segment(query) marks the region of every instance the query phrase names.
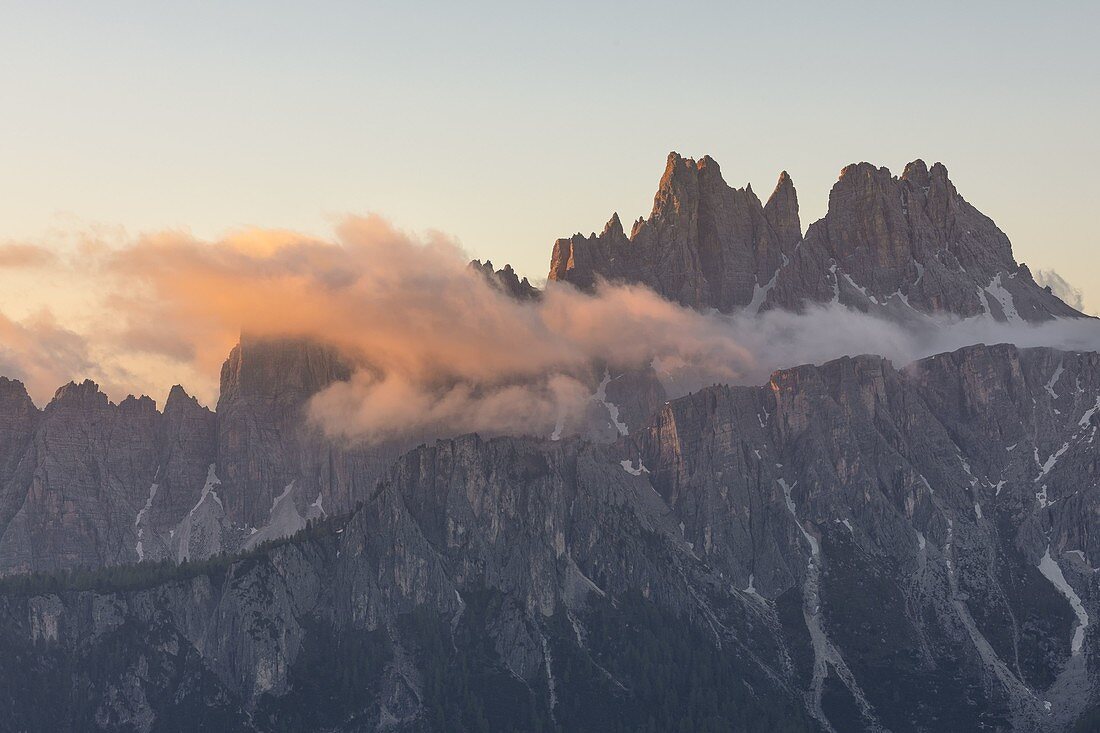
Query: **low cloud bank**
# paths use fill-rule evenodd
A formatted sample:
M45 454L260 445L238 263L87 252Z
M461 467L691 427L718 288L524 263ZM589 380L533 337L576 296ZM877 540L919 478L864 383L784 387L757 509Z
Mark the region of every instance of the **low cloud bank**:
M1039 270L1034 273L1034 279L1041 286L1049 287L1052 293L1077 310L1084 312L1084 297L1082 291L1074 287L1055 270Z
M467 432L545 434L582 413L605 367L615 371L653 366L673 397L712 383L760 384L776 369L854 354L880 353L900 365L924 356L979 342L1100 350L1100 325L1094 321L1061 321L1039 326L1001 324L985 319L899 325L834 305L809 309L803 315L774 311L757 317L703 313L677 306L640 287L605 285L592 295L552 282L538 302L518 302L500 292L467 266L468 258L454 240L437 233L415 236L399 231L378 217L347 219L331 241L276 231L250 231L211 244L177 232L144 238L98 254L90 266L104 287L102 328L94 340L125 360L146 357L213 375L242 329L259 336L308 337L336 345L358 368L350 381L331 386L313 399L309 416L332 436L367 442L404 435L446 435ZM40 381L57 376L54 361L88 368L87 348L59 333L51 337L62 344L42 364ZM32 353L38 336L0 320L0 328L19 334L14 346L0 352L0 370L7 354Z

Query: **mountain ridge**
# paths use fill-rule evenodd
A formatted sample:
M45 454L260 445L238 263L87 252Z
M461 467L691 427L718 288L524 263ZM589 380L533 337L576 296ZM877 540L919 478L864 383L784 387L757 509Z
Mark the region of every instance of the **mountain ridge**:
M0 577L0 690L0 716L23 729L157 729L187 722L216 729L439 730L974 730L1063 731L1099 718L1100 535L1092 530L1100 510L1100 352L978 343L899 365L872 353L784 367L757 385L713 385L670 399L652 367L621 373L591 364L591 396L577 432L535 436L416 436L360 445L332 439L307 418L311 397L352 377L356 366L334 346L304 338L262 338L245 333L223 363L219 399L213 411L174 385L161 409L146 395L113 402L90 380L66 384L39 410L20 382L0 377ZM943 166L914 161L898 176L867 163L846 166L830 195L829 214L802 231L794 182L784 171L766 203L750 187L730 188L713 158L686 159L672 153L649 215L625 231L616 213L598 235L557 240L551 260L551 287L597 288L601 281L643 284L681 306L749 315L832 304L902 323L983 317L1002 323L1037 324L1081 315L1037 285L996 225L959 196ZM468 265L499 294L533 309L552 298L510 268L474 261Z
M548 278L591 290L597 279L645 284L673 301L696 308L754 312L775 308L800 311L808 305L834 302L901 320L941 313L965 318L985 314L999 321L1041 322L1055 318L1084 316L1035 283L1027 267L1014 261L1009 240L990 219L960 197L941 162L929 168L921 159L908 163L900 177L865 162L845 166L829 195L829 211L802 234L795 187L784 170L765 206L749 186L737 190L727 185L716 162L707 155L697 161L670 152L649 219L638 219L627 237L615 214L600 235L579 235L555 241Z
M628 691L640 683L602 641L619 637L600 619L615 606L634 615L632 633L647 636L676 618L740 660L732 680L754 680L755 700L742 703L745 714L765 715L764 709L802 710L806 719L785 721L792 730L971 729L986 725L1023 730L1063 730L1088 711L1098 685L1085 663L1095 653L1093 565L1100 565L1100 549L1087 529L1097 501L1096 431L1100 428L1100 353L974 345L897 368L878 356L859 356L781 370L757 387L714 386L671 401L644 428L603 447L580 440L463 436L413 448L401 457L350 518L187 580L99 594L33 590L0 594L6 613L0 632L11 650L39 647L75 660L117 640L118 629L132 629L97 693L74 693L75 708L156 720L178 709L152 695L160 675L141 671L139 656L159 671L193 657L190 674L213 674L199 701L250 718L261 731L270 707L285 698L311 711L324 709L300 676L329 634L387 639L367 694L355 709L367 729L421 730L442 703L428 682L438 658L417 645L437 630L454 643L487 645L476 669L522 681L528 688L505 719L535 718L582 730L599 727L584 688L598 689L629 723L628 707L663 714ZM167 655L147 639L170 638L186 655ZM19 653L0 662L0 675L11 680ZM486 690L473 684L462 694L483 701ZM34 712L16 705L19 720Z

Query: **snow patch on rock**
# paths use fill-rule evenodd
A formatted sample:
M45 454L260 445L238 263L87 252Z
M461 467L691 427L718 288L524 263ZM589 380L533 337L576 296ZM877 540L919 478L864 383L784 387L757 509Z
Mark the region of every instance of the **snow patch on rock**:
M621 436L625 436L629 434L628 426L620 421L619 416L619 410L618 406L608 401L606 397L606 388L612 379L609 371L605 370L604 376L593 397L596 401L600 403L608 410L611 420L613 426ZM556 431L560 435L560 431Z
M1089 617L1080 598L1066 580L1059 565L1052 557L1048 546L1039 564L1038 568L1041 572L1069 602L1077 618L1078 624L1074 631L1071 643L1071 651L1073 655L1079 654L1082 649L1086 631L1089 623Z

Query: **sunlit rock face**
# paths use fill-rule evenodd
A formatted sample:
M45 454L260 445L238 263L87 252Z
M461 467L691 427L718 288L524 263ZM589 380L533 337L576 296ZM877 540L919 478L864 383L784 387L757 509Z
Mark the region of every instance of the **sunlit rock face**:
M557 240L552 254L549 279L569 282L584 288L594 287L598 279L645 284L671 300L696 308L756 313L773 307L799 311L810 305L834 302L904 320L936 314L964 317L987 315L999 321L1040 322L1058 317L1077 317L1081 314L1035 283L1027 267L1015 262L1008 238L991 221L958 194L943 164L910 163L900 177L864 162L845 167L830 194L828 213L802 236L797 197L791 178L784 172L764 206L750 188L734 189L726 184L716 163L707 156L697 162L671 153L648 219L638 219L628 237L615 215L601 234Z

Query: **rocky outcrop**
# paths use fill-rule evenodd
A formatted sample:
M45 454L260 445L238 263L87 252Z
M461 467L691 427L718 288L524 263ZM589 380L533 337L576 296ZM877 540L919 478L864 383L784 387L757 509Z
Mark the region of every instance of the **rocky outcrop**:
M385 472L401 454L432 435L355 445L328 437L307 417L309 399L327 386L350 376L352 367L333 348L305 340L259 339L245 335L224 364L217 414L204 407L177 385L171 389L162 414L148 397L112 404L93 382L66 386L41 414L19 383L3 380L0 391L0 574L123 564L146 560L198 560L224 552L232 553L298 532L311 520L345 513L370 496ZM555 438L581 433L608 443L642 424L665 400L664 392L652 369L604 375L594 368L590 378L593 395L585 414L556 432Z
M28 472L31 466L23 460L32 439L40 414L21 382L0 377L0 528L6 527L21 505L25 495L25 486L29 483Z
M217 417L218 432L216 477L230 529L222 544L233 549L244 532L246 545L291 534L311 519L349 511L356 502L369 496L379 479L397 457L417 443L411 439L384 441L367 445L353 445L329 438L307 417L309 399L330 384L350 378L352 367L334 347L306 340L260 339L244 335L223 366Z
M900 177L893 177L888 170L865 163L845 167L831 193L826 218L811 225L789 268L782 271L764 306L799 310L808 302L834 301L865 311L881 312L901 319L917 314L949 314L961 317L987 315L996 320L1037 322L1059 317L1078 317L1082 315L1036 284L1026 266L1015 262L1009 240L993 223L958 194L944 166L938 163L929 170L922 160L911 162Z
M172 556L172 537L176 528L195 506L216 456L214 415L177 386L172 389L162 414L151 399L130 397L115 405L91 381L63 386L40 414L21 388L7 390L1 412L5 425L0 440L3 459L3 502L0 517L0 573L10 573L120 564Z
M216 449L216 423L214 413L187 394L181 386L177 385L171 389L163 411L158 436L158 467L154 479L148 488L148 497L134 519L136 538L134 548L139 560L158 560L178 557L178 552L173 548L176 531L201 509L200 505L206 497L199 487L204 487L215 463Z
M615 216L601 235L557 240L548 278L592 289L599 279L645 284L671 300L696 308L755 313L771 307L799 311L812 304L838 303L903 321L941 313L962 318L986 314L996 320L1036 322L1081 314L1035 283L1027 267L1014 261L1008 238L990 220L959 195L942 164L910 163L899 178L866 162L845 167L830 194L828 213L802 236L794 185L785 171L764 207L750 189L732 189L724 182L715 162L707 156L698 162L671 153L648 219L638 221L627 238Z
M472 260L469 265L472 270L483 276L490 285L501 292L520 301L537 300L540 296L540 291L530 283L526 277L520 279L510 264L506 264L501 270L495 270L491 261L487 260L483 263L479 260Z
M2 380L0 395L0 574L121 564L147 560L195 560L292 534L312 519L347 511L368 493L395 458L411 446L407 443L354 448L326 439L308 420L304 410L310 397L335 380L347 378L351 371L332 349L311 342L261 340L245 336L225 363L218 414L204 407L177 385L171 390L162 413L149 397L129 398L115 405L91 381L64 386L40 414L18 382Z
M243 335L222 368L220 397L218 403L218 474L228 517L242 526L260 527L265 523L276 500L292 483L297 484L297 502L305 501L315 486L305 464L317 463L309 445L314 439L307 424L305 409L308 399L328 385L350 377L351 369L334 348L304 340L261 339Z
M156 438L161 417L151 399L130 397L115 406L91 381L63 386L43 412L5 494L19 505L0 534L0 565L5 573L88 565L114 564L134 560L135 518L146 501L157 472L158 454Z
M581 288L592 288L599 279L647 284L672 301L698 308L716 308L725 312L748 306L781 266L784 256L784 242L790 241L797 226L797 202L788 178L779 182L769 216L751 188L733 189L724 182L718 164L708 156L697 162L671 152L648 220L638 220L627 238L616 213L600 234L586 237L580 234L555 242L548 279L569 282ZM774 229L769 219L774 220L779 229Z

